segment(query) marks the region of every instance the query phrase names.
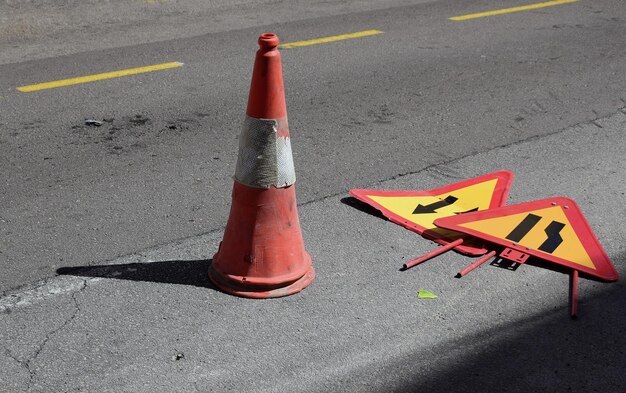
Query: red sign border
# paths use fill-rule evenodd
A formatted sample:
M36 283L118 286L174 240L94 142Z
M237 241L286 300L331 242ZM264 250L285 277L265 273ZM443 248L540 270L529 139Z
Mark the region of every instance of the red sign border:
M484 175L430 190L421 190L417 191L409 190L390 190L352 189L349 191L350 195L363 202L374 207L378 210L391 221L419 234L424 237L440 244L445 245L454 240L443 237L438 237L427 228L409 221L397 214L392 212L367 196L399 197L406 196L434 196L444 194L490 180L498 179L489 205L489 209L505 205L514 176L513 172L506 170L501 170ZM462 244L453 248L459 252L468 255L484 255L488 250L484 248L480 248ZM501 192L496 192L501 189Z
M460 232L482 239L488 242L511 248L549 262L555 263L606 281L618 281L619 275L584 216L577 203L572 199L565 197L554 197L546 199L528 202L454 216L443 217L434 221L435 225L442 228ZM539 210L555 206L556 205L569 207L562 209L584 248L597 269L592 269L538 250L528 249L509 240L503 239L468 228L462 227L460 225L482 220L490 219Z

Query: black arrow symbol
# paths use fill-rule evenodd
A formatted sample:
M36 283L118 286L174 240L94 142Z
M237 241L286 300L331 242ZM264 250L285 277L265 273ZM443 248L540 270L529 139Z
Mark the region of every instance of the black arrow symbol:
M542 217L532 214L528 214L506 237L506 239L516 242L518 242L522 240L542 218Z
M449 194L444 200L436 202L430 204L425 206L420 204L417 206L413 212L413 214L422 214L435 213L437 209L450 205L457 201L457 198Z
M548 238L544 242L539 248L539 250L549 253L553 253L556 249L563 241L562 237L560 235L561 230L567 225L556 221L552 221L544 231L548 236Z

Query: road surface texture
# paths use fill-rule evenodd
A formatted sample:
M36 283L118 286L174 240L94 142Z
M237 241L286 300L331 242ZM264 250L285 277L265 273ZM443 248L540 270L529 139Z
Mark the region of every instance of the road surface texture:
M350 188L429 189L500 169L516 172L508 204L560 195L575 198L621 276L625 273L626 205L623 152L626 148L626 11L619 0L581 1L460 21L449 17L527 5L529 1L439 1L357 2L240 2L106 2L82 6L6 1L0 6L0 275L0 389L8 392L95 391L291 391L440 392L503 391L622 392L624 384L625 290L621 281L610 284L582 278L579 320L568 319L568 272L530 264L511 272L487 264L459 280L453 275L472 260L452 252L402 273L401 264L437 246L406 229L358 209L347 199ZM245 109L257 37L264 31L275 31L284 43L375 29L383 34L281 50L295 165L301 226L318 278L298 295L263 302L237 298L216 291L205 275L227 221L239 133ZM21 86L171 62L184 63L179 67L100 81L29 92L17 90ZM438 299L417 299L419 288L437 293ZM99 120L101 126L86 125L85 119Z

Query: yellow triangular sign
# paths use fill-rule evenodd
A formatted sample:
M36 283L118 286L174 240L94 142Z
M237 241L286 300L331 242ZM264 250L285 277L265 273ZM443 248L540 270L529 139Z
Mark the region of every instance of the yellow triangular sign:
M443 228L464 233L526 254L571 268L608 281L617 281L618 274L590 227L576 203L569 198L558 197L492 209L460 216L442 218L435 221L436 225Z
M435 189L416 191L393 191L358 189L351 190L350 194L356 198L380 210L382 214L394 222L442 244L446 244L464 236L461 234L438 228L433 224L436 219L473 211L478 211L501 206L505 204L513 177L512 171L499 171L493 173L470 179ZM465 243L456 247L457 251L473 255L485 254L485 248Z

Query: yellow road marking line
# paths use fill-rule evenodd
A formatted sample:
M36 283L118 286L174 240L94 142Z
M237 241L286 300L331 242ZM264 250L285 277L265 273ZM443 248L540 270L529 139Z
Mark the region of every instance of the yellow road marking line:
M333 36L324 37L302 41L292 42L291 43L279 44L278 48L284 49L307 46L338 41L369 36L375 35L384 33L383 31L377 30L367 30L358 32Z
M120 77L166 69L180 67L184 64L180 62L170 62L159 64L135 68L84 76L66 79L48 82L36 84L17 87L16 90L23 92L29 92L66 86L85 83L107 79Z
M580 0L555 0L541 3L537 3L523 6L509 8L489 11L484 12L465 15L460 16L450 17L449 20L459 21L478 18L491 16L496 15L516 12L547 7L570 3L576 2Z

